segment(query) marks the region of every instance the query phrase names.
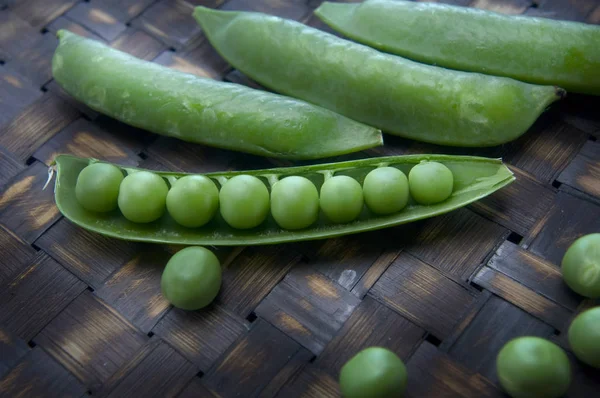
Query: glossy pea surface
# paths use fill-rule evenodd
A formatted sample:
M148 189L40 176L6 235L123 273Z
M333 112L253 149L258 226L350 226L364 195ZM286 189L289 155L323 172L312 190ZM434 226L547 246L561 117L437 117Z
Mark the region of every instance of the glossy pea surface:
M600 233L593 233L581 237L575 240L568 248L563 257L561 265L562 275L565 282L572 290L581 295L590 298L600 298Z
M381 215L391 214L400 211L407 205L409 198L409 189L408 180L405 174L397 168L391 167L379 167L368 173L363 182L363 191L365 203L372 212Z
M383 139L380 130L305 101L214 79L197 76L140 59L95 40L62 29L57 32L59 43L52 60L52 73L55 80L70 96L97 111L130 125L158 134L205 145L276 158L313 159L344 154L382 145Z
M396 354L388 349L381 347L368 347L358 353L345 363L340 372L339 381L340 388L342 393L345 398L382 398L403 397L407 384L407 371L404 363Z
M93 163L83 169L78 176L75 191L76 198L82 206L88 210L98 212L106 212L114 210L118 207L118 202L119 188L124 176L120 169L113 165L106 163Z
M175 307L186 310L197 310L205 307L211 303L219 292L222 278L220 262L213 252L203 247L193 246L182 249L172 256L166 265L161 278L161 291L165 298Z
M569 345L577 359L592 367L600 369L600 306L598 306L584 311L575 317L571 323L568 330L568 339Z
M319 198L320 208L328 219L335 223L345 223L350 222L356 219L362 211L364 202L362 187L359 182L349 176L334 176L326 180L323 184L320 191Z
M446 200L452 193L454 181L452 172L449 168L438 162L422 162L412 168L408 175L408 179L410 194L417 203L424 204L434 204Z
M522 15L510 15L472 7L464 7L432 2L427 3L395 0L367 0L356 4L347 4L324 2L315 10L315 14L330 27L357 41L389 53L400 55L417 61L459 70L509 77L536 84L560 86L568 91L600 95L600 27L593 24Z
M276 92L313 103L389 133L416 140L444 145L473 147L497 145L511 141L525 133L547 106L564 95L564 90L551 86L534 85L503 77L457 71L421 63L374 49L292 20L254 12L216 10L200 6L195 8L194 16L216 51L240 71L264 86ZM430 28L424 24L421 30Z
M523 336L511 340L504 345L498 354L496 362L497 374L501 385L510 396L516 398L557 398L563 396L570 386L572 377L569 359L563 349L548 340L539 337L529 336Z
M214 182L205 176L197 175L193 175L183 177L177 180L168 192L166 200L167 209L170 215L180 224L187 227L198 227L204 225L213 218L218 208L219 202L219 192L217 187Z
M269 212L270 201L268 189L265 185L259 178L248 175L239 175L231 178L223 185L219 193L220 211L221 215L230 226L240 229L247 229L255 227L261 224L266 218Z
M319 195L316 187L309 179L299 176L289 176L275 183L272 188L271 195L271 212L273 217L278 225L285 229L293 230L306 228L315 222L318 218L319 206Z
M124 217L133 222L140 223L148 223L156 220L162 216L166 209L166 199L168 192L168 187L165 181L158 175L152 172L146 171L139 171L126 176L121 183L118 198L118 206Z

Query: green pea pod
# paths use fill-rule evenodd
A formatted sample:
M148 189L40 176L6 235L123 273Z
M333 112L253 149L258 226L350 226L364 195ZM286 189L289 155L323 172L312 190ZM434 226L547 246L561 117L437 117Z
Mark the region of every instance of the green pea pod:
M231 83L221 82L184 73L150 62L139 59L94 40L88 39L61 29L58 33L60 41L53 58L52 67L54 79L73 97L95 110L126 123L155 133L195 143L277 158L298 159L314 159L345 154L381 145L383 141L381 131L323 108L295 99Z
M383 53L370 47L343 39L294 21L255 12L222 11L196 6L194 16L214 47L228 62L253 79L272 90L316 104L393 134L416 140L451 146L494 146L514 140L527 130L545 108L565 93L558 87L533 85L508 78L456 71L418 63L398 56Z
M448 167L454 175L454 185L452 193L445 201L431 205L420 205L411 200L400 212L381 216L374 214L365 206L358 218L351 222L338 224L332 223L320 212L317 220L311 226L297 230L288 230L280 228L270 214L261 224L251 229L237 229L230 227L218 213L205 225L195 228L186 228L176 223L167 212L154 222L142 224L129 221L117 210L105 213L98 213L85 210L78 202L75 192L78 175L88 165L99 160L75 157L68 155L60 155L55 159L52 171L56 167L55 200L59 210L67 218L80 227L111 237L128 240L158 243L192 245L261 245L329 238L390 227L440 215L462 207L489 195L514 181L514 174L498 159L468 156L432 155L411 155L369 158L351 161L303 166L246 171L219 172L203 174L220 187L230 178L243 174L254 176L262 180L271 192L272 185L286 176L300 176L309 179L319 191L325 180L334 176L343 175L356 179L362 186L365 176L376 167L391 166L399 169L407 175L412 167L424 160L437 161ZM171 183L188 174L167 172L154 172ZM123 173L134 173L142 169L121 166Z
M584 23L514 15L505 15L485 10L434 3L422 3L398 0L367 0L361 3L349 4L325 2L315 10L315 14L330 27L354 40L389 53L396 54L417 61L454 69L508 77L536 84L557 85L569 91L600 95L600 27Z

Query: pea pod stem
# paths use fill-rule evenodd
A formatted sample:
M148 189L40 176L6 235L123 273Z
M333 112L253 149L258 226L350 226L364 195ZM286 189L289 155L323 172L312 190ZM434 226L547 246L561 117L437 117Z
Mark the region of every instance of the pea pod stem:
M315 10L315 14L331 28L354 40L380 50L421 62L459 70L509 77L531 83L547 85L557 85L569 91L588 94L600 95L600 27L584 23L526 16L506 15L485 10L437 3L423 3L399 0L368 0L355 4L324 2Z
M296 99L236 84L195 76L139 59L94 40L85 38L61 29L58 33L59 43L52 60L53 77L67 93L97 111L126 123L161 135L170 136L186 141L268 157L290 159L316 159L355 152L384 144L381 131L321 107Z
M394 55L386 54L370 47L341 38L298 22L256 12L221 11L199 6L195 8L194 16L216 50L232 65L261 84L277 92L307 101L381 129L385 132L416 140L450 146L481 147L499 145L513 140L525 133L542 112L552 103L564 96L564 90L558 87L534 85L507 78L452 70L419 63Z
M219 215L201 228L186 228L177 224L167 213L157 221L147 224L138 224L127 221L119 211L99 214L87 211L78 203L74 193L78 175L89 164L99 160L62 155L55 159L56 168L55 199L59 210L68 219L83 228L107 236L126 240L168 244L225 246L238 245L261 245L329 238L395 226L443 214L467 205L493 193L515 180L514 174L500 160L473 156L427 155L409 155L362 159L350 161L260 170L220 172L203 174L220 185L225 180L237 175L246 174L261 178L270 190L270 181L294 175L309 178L319 190L325 179L325 175L346 175L356 179L361 185L367 173L383 164L398 168L408 175L411 168L423 160L437 161L449 167L453 172L455 185L453 194L444 202L426 206L411 202L400 212L385 216L377 216L365 209L355 221L343 224L331 224L320 214L318 221L308 228L293 231L280 228L270 216L258 227L248 230L239 230L229 227ZM166 179L183 177L188 173L161 172L151 171Z

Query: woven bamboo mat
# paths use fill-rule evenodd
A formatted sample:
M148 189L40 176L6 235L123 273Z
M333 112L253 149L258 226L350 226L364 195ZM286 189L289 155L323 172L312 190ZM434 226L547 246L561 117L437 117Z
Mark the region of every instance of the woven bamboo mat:
M158 396L203 397L339 397L337 378L342 364L361 348L377 344L394 350L408 365L410 397L464 397L503 396L495 372L495 358L500 347L511 338L524 334L546 337L568 349L564 333L574 315L595 303L575 295L563 284L558 265L567 246L577 237L600 229L600 98L571 94L542 116L526 135L510 144L487 150L467 150L439 147L386 136L386 146L361 153L359 157L412 153L459 153L503 157L517 177L516 182L482 201L443 216L388 230L314 242L257 247L215 248L224 268L222 290L211 308L190 313L172 308L160 294L160 274L174 247L117 241L84 231L62 217L54 203L52 189L41 190L47 178L47 168L56 154L67 153L156 169L197 172L270 167L288 163L190 144L137 130L98 114L73 100L52 80L50 62L57 42L55 31L64 28L102 41L136 56L197 75L254 85L216 54L190 15L194 5L261 11L291 18L329 31L312 13L320 0L0 0L0 395L14 397ZM600 2L591 0L455 0L449 2L503 12L600 23ZM569 352L575 374L569 397L600 396L600 374L580 365Z

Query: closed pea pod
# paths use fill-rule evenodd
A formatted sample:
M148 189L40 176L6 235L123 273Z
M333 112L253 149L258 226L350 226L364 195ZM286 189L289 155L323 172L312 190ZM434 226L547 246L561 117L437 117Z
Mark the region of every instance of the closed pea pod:
M177 71L155 63L142 60L108 46L95 40L85 38L61 29L58 33L59 43L52 61L52 76L66 92L92 109L131 125L162 135L174 137L184 141L271 157L295 159L313 159L344 154L382 145L383 141L380 131L318 106L299 100L235 84L215 80Z
M81 171L99 160L60 155L55 160L51 170L56 170L55 198L58 209L65 217L81 227L106 236L135 241L203 246L258 245L329 238L390 227L440 215L462 207L491 194L514 181L514 175L499 159L465 156L437 155L415 155L380 157L340 162L256 170L234 171L207 173L201 176L211 179L219 188L219 210L207 224L192 228L179 224L168 212L151 222L136 223L127 219L120 209L102 213L89 211L80 204L75 195L77 179ZM359 185L364 183L367 175L375 170L393 168L405 175L423 160L439 162L451 169L454 176L453 192L446 200L432 205L424 206L410 200L403 208L388 214L379 214L372 211L364 204L361 213L352 222L336 223L319 210L318 193L326 181L337 176L345 176L354 179ZM285 211L280 226L271 213L274 208L270 202L270 195L277 184L284 188L284 181L301 181L302 192L306 190L309 206L304 207L304 201L296 204L308 211L298 220ZM172 188L177 186L177 180L197 174L149 171L133 167L117 166L127 178L144 173L154 174L164 185L164 194L166 198L167 181L171 182ZM302 229L286 229L285 221L306 223L313 219L315 208L317 212L317 220ZM157 182L154 177L141 184L141 192L145 192ZM283 208L289 210L296 206L286 205L287 190L282 190L283 194L276 202L283 198ZM258 200L236 200L242 198L252 198L255 193ZM146 205L142 202L131 201L133 205ZM227 187L237 188L228 192Z
M367 0L356 4L347 4L324 2L315 10L315 14L330 27L357 41L389 53L400 55L417 61L454 69L508 77L536 84L557 85L569 91L600 95L600 27L585 23L527 16L507 15L471 7L462 7L438 3L426 3L396 0Z
M548 105L562 97L564 90L556 87L533 85L507 78L451 70L419 63L397 56L383 53L367 46L349 41L298 22L255 12L220 11L197 6L193 14L213 46L226 60L252 79L275 91L319 105L356 120L379 128L388 133L426 142L456 146L492 146L508 142L522 135L545 109Z

